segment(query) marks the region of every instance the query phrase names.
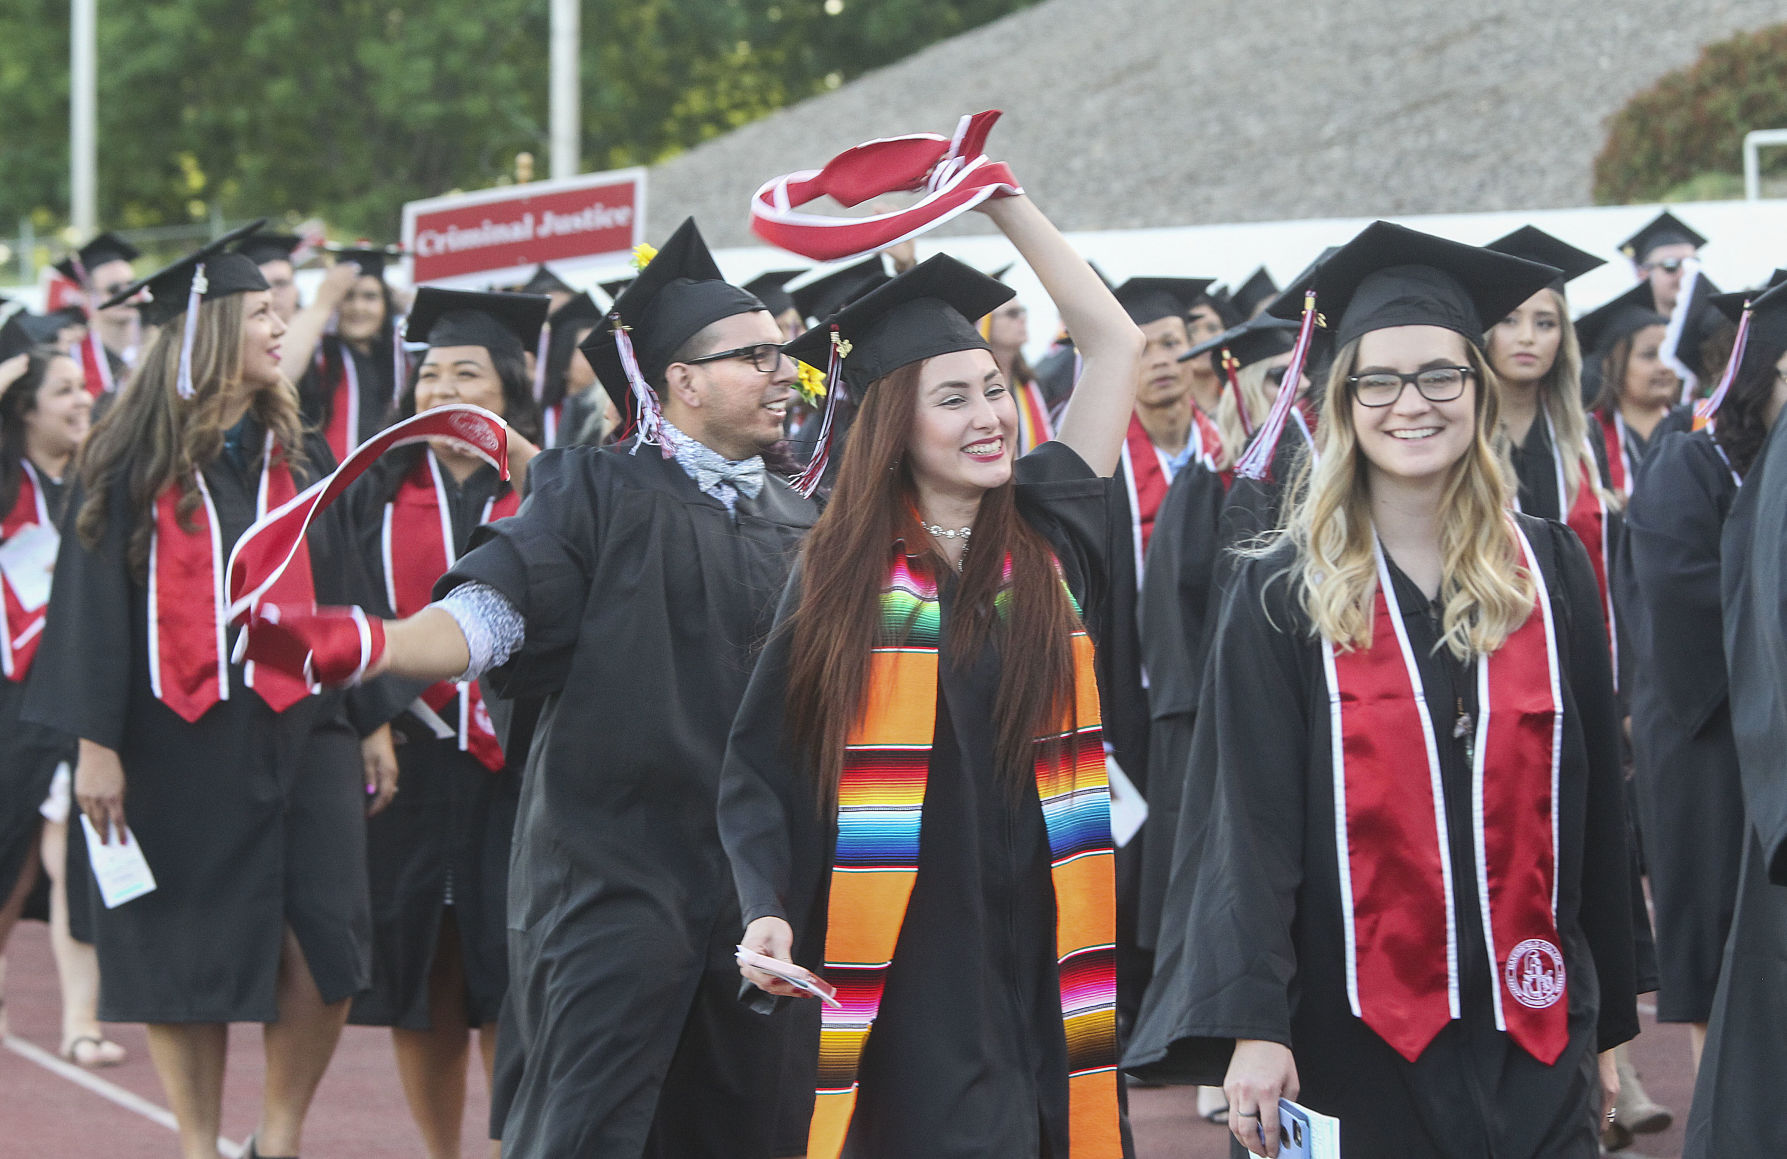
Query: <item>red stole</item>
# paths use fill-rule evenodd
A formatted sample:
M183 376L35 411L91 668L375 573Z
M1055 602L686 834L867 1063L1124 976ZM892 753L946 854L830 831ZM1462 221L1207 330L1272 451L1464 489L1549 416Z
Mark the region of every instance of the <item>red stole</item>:
M1342 652L1322 641L1331 715L1333 777L1348 990L1352 1011L1405 1058L1413 1062L1451 1019L1461 1017L1451 855L1435 728L1381 547L1376 547L1378 578L1371 647ZM1534 611L1494 654L1477 659L1478 717L1473 738L1472 813L1479 910L1489 952L1495 1023L1537 1060L1553 1065L1568 1041L1565 971L1556 924L1557 793L1563 712L1555 630L1545 581L1524 534L1513 528L1537 588ZM1422 737L1425 761L1412 757L1409 739Z
M1197 457L1201 458L1205 465L1214 469L1214 464L1221 459L1224 447L1220 427L1202 408L1193 403L1193 436L1198 443Z
M87 334L80 343L79 356L83 371L85 386L90 395L96 398L114 391L116 386L113 377L107 352L90 320Z
M360 407L360 388L355 357L346 343L337 342L341 371L334 385L326 388L329 393L329 419L323 433L336 461L342 462L363 440L359 429ZM319 377L326 372L326 362L320 345L315 359Z
M1625 423L1616 409L1610 415L1593 411L1593 416L1600 427L1608 462L1612 488L1617 495L1630 498L1632 486L1632 466L1627 448Z
M386 505L381 546L387 595L397 616L405 619L429 605L434 584L456 561L450 506L438 464L430 451L400 485L392 501ZM455 723L459 750L470 753L492 772L500 772L507 764L476 681L461 682L441 681L423 692L422 700L437 713L456 700L458 712L447 718ZM486 502L479 524L516 514L521 501L513 489Z
M1014 384L1013 391L1017 405L1019 425L1018 434L1018 454L1025 454L1037 446L1054 438L1054 430L1046 402L1039 386L1034 381L1021 381Z
M565 402L561 401L542 409L542 434L541 449L549 449L557 447Z
M193 473L201 501L191 533L181 526L177 515L180 487L172 482L156 500L148 570L148 656L152 694L190 724L220 701L229 699L229 655L226 644L225 555L216 509L201 470ZM277 449L269 431L265 439L256 505L257 518L295 498L297 491L289 465L273 462ZM253 662L245 667L244 682L278 713L286 710L312 691L299 679L271 670L257 673ZM268 593L272 602L294 607L313 607L315 596L308 552L301 552Z
M1133 414L1119 459L1128 496L1138 589L1141 581L1146 549L1158 510L1167 493L1171 480L1157 450L1139 420Z
M47 603L33 611L27 611L9 583L0 575L4 603L0 610L0 673L9 679L22 682L26 678L39 643L47 612ZM21 459L22 477L18 494L12 509L0 516L0 540L8 540L32 525L51 525L46 502L30 460Z

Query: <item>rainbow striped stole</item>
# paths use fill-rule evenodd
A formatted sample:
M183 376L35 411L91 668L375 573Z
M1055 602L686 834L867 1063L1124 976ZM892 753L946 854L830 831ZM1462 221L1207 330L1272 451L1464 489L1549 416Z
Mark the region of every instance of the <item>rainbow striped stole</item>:
M823 1011L817 1093L807 1152L809 1159L838 1159L855 1106L860 1058L872 1028L917 872L922 813L935 725L941 623L935 579L897 550L881 600L880 640L872 653L863 713L850 733L838 791L838 837L829 898L823 973L837 988L840 1007ZM1117 1112L1113 855L1109 816L1109 796L1091 643L1082 628L1072 636L1076 696L1073 716L1060 722L1060 731L1038 738L1035 777L1051 850L1062 1011L1068 1051L1072 1159L1117 1159L1121 1154ZM996 605L1003 614L1009 600L1010 558ZM1059 762L1044 742L1067 737Z

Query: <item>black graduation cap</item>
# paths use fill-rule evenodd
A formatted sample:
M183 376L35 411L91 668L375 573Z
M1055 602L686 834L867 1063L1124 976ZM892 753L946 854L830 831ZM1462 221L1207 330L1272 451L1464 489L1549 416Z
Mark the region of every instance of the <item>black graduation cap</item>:
M828 273L789 290L792 301L804 318L822 322L869 292L891 281L882 255L876 254L857 263Z
M841 361L841 375L852 396L860 400L867 386L904 366L933 356L973 349L990 349L976 323L1016 295L1012 288L948 256L939 253L857 299L829 319L828 325L810 330L785 348L790 357L819 368L828 365L833 325L849 351Z
M620 357L614 332L616 326L625 327L639 368L647 384L657 383L675 352L702 329L727 317L767 309L762 301L747 291L724 280L692 217L685 220L625 289L616 297L606 323L595 330L581 347L601 382L623 414L629 413L633 390Z
M1244 367L1281 354L1289 353L1294 347L1300 323L1267 315L1263 315L1236 326L1213 338L1197 344L1178 358L1182 362L1201 357L1208 358L1218 374L1222 373L1223 354L1225 350L1235 359L1237 367Z
M1710 369L1704 364L1702 346L1716 331L1727 326L1725 317L1711 302L1723 292L1701 271L1693 280L1691 288L1678 301L1677 309L1684 314L1673 354L1698 379L1705 380Z
M361 274L383 280L385 268L388 263L401 257L401 247L393 245L381 247L363 246L331 246L324 247L340 262L352 262L360 268Z
M98 266L114 260L133 262L141 256L141 251L114 232L106 231L101 233L80 247L71 255L56 263L54 268L71 280L84 286L88 283L83 273L89 273Z
M1580 346L1585 354L1604 354L1620 339L1654 325L1667 325L1669 319L1657 311L1652 290L1648 281L1640 281L1617 297L1576 319L1575 326Z
M1163 318L1175 316L1185 318L1214 281L1208 278L1159 277L1135 277L1114 288L1113 292L1118 301L1137 325L1145 325Z
M530 294L570 293L574 292L572 287L563 280L545 264L541 263L535 269L527 281L516 288L518 292Z
M549 306L549 299L542 294L466 291L424 286L419 289L408 316L404 337L406 342L425 343L429 346L482 346L488 350L521 353L535 349Z
M1643 265L1651 251L1660 246L1674 244L1689 244L1697 249L1708 243L1706 239L1665 209L1620 245L1620 251L1637 265Z
M86 324L87 318L85 310L76 304L42 315L19 314L15 316L19 324L23 326L35 342L42 344L51 344L57 340L62 329L70 326Z
M1257 314L1260 307L1278 294L1278 288L1265 267L1260 266L1230 294L1231 301L1244 318L1251 318Z
M1775 268L1772 272L1764 287L1766 289L1771 289L1787 281L1787 269L1779 268Z
M269 285L255 262L242 253L231 251L234 244L258 230L266 222L264 218L229 232L158 271L134 282L101 304L101 309L125 303L143 291L148 291L147 300L139 304L142 320L149 325L161 325L186 312L189 298L200 264L204 266L205 287L201 300L210 301L235 294L269 289Z
M1337 349L1374 330L1407 325L1439 326L1459 333L1480 349L1488 322L1497 321L1560 275L1554 267L1446 239L1379 220L1366 227L1356 237L1287 286L1269 312L1276 317L1299 319L1306 292L1313 285L1317 295L1317 309L1332 329Z
M584 325L592 325L602 318L603 310L586 290L575 294L556 310L552 311L547 320L556 331L574 329Z
M39 343L15 315L7 318L0 325L0 362L34 349Z
M1759 357L1773 356L1777 361L1782 351L1787 351L1787 286L1777 282L1763 292L1747 291L1716 295L1709 299L1710 306L1733 323L1739 323L1746 300L1751 303L1751 319L1742 360L1747 363Z
M1531 225L1523 226L1487 244L1486 249L1554 267L1563 275L1549 287L1562 293L1566 283L1606 264L1605 259L1599 258Z
M797 268L767 271L744 283L743 288L760 299L771 313L778 315L797 307L792 296L785 288L786 283L805 271Z
M257 233L242 239L236 244L235 251L248 257L258 265L281 260L291 262L293 253L303 244L303 239L291 234Z
M996 280L1003 282L1008 274L1015 268L1017 262L1008 262L994 270L990 271L988 275Z

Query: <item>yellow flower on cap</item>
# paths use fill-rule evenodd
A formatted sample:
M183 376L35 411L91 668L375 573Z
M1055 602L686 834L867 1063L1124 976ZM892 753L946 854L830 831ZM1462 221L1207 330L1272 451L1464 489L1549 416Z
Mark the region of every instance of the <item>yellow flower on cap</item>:
M633 257L632 264L635 270L642 271L656 258L658 250L649 244L642 243L633 247Z
M794 388L809 407L817 408L827 392L825 374L820 370L804 362L797 362L798 378Z

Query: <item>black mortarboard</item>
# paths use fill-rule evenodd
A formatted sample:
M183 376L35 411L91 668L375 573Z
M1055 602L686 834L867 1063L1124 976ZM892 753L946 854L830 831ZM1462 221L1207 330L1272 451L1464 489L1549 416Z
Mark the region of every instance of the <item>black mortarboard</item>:
M1172 277L1135 277L1114 288L1113 292L1118 301L1137 325L1144 325L1166 317L1185 317L1212 283L1213 279Z
M256 263L242 253L230 251L234 244L259 229L266 219L261 219L229 232L158 271L134 282L101 304L101 309L125 303L146 289L147 300L139 304L142 320L149 325L161 325L186 312L198 269L203 264L205 284L201 300L209 301L244 292L267 290L269 286Z
M1278 289L1265 267L1261 265L1237 288L1230 295L1231 301L1244 318L1252 318L1259 310L1261 306L1277 295Z
M1561 276L1549 287L1562 293L1566 283L1606 264L1605 259L1599 258L1531 225L1525 225L1487 244L1486 248L1496 252L1555 267L1561 271Z
M327 250L332 254L337 262L352 262L360 268L361 274L382 280L387 263L400 257L402 252L399 246L372 247L368 246L327 246Z
M1622 338L1654 325L1666 326L1669 319L1656 310L1653 292L1648 281L1640 281L1617 297L1576 319L1575 327L1581 349L1586 354L1605 354Z
M573 288L563 280L545 264L541 263L535 269L528 280L517 288L517 292L531 294L570 293L574 292Z
M521 353L535 349L550 303L544 294L530 294L453 290L430 286L420 287L408 316L404 337L408 343L425 343L429 346L482 346L488 350Z
M1711 306L1734 324L1740 321L1746 300L1752 303L1750 325L1742 360L1750 363L1754 358L1772 355L1778 360L1782 351L1787 351L1787 286L1777 283L1759 294L1755 290L1716 295L1710 299Z
M1723 292L1701 271L1692 279L1692 283L1678 299L1677 310L1683 315L1673 351L1665 349L1665 359L1671 354L1698 379L1705 380L1709 368L1705 366L1702 348L1709 337L1726 325L1726 319L1711 302Z
M244 238L235 245L235 252L243 254L258 265L281 260L291 262L293 253L303 244L303 239L295 235L285 234L257 233Z
M54 268L77 284L86 285L86 277L82 276L82 271L90 272L98 266L114 260L132 262L141 256L140 250L114 232L106 231L101 233L77 249L75 253L57 263Z
M555 330L574 329L584 325L593 325L601 319L603 311L587 291L574 293L570 299L549 315L548 320Z
M1300 323L1265 315L1242 323L1213 338L1197 344L1178 358L1182 362L1201 357L1208 358L1218 374L1222 373L1222 357L1225 349L1233 356L1239 368L1291 351L1294 347Z
M21 322L18 317L13 316L0 323L0 361L4 361L35 348L39 343Z
M882 256L876 253L865 260L829 272L789 290L792 301L804 318L822 322L854 301L891 280Z
M1687 244L1697 249L1707 244L1707 240L1665 209L1620 245L1620 249L1634 264L1642 265L1652 250L1662 245Z
M72 326L85 324L87 320L85 310L76 304L42 315L21 314L16 316L17 320L31 336L34 341L40 344L53 344L58 338L62 329Z
M797 308L792 297L785 288L787 282L802 273L804 269L779 269L767 271L744 283L743 288L760 299L771 313L779 315L789 310Z
M1766 289L1771 289L1787 281L1787 269L1779 268L1775 268L1772 272L1764 287Z
M623 414L629 413L633 391L617 347L613 327L625 326L639 369L647 385L657 384L676 352L702 329L727 317L767 309L756 296L724 280L692 217L687 218L615 300L606 325L599 326L581 347L605 389Z
M852 396L860 400L868 385L909 364L943 354L973 349L990 349L976 323L1016 294L1010 287L944 254L932 257L874 289L829 318L828 324L809 331L786 347L789 356L816 367L825 368L830 355L832 325L850 350L841 363L842 377Z
M1287 287L1269 311L1276 317L1299 318L1311 282L1317 294L1317 310L1328 320L1337 349L1372 331L1407 325L1437 326L1455 331L1480 349L1487 325L1500 319L1560 275L1556 268L1431 235L1379 220Z
M989 271L988 275L996 280L1003 282L1008 274L1015 268L1017 262L1008 262L994 270Z

